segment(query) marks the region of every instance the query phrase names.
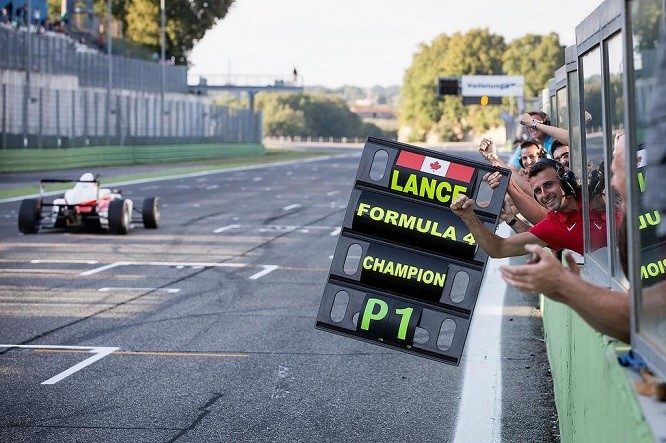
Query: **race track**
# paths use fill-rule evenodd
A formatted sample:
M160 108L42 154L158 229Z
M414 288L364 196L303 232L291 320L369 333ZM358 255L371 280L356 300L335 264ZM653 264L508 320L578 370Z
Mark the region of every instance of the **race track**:
M35 235L20 235L15 225L19 202L0 203L0 345L0 390L0 441L193 442L244 441L451 441L475 441L485 435L487 440L548 441L552 438L552 388L548 381L537 299L494 286L479 298L491 302L477 313L485 327L496 327L496 336L485 337L470 349L474 327L460 368L316 330L314 324L340 226L361 154L347 151L338 157L123 186L123 193L139 203L142 197L159 196L164 216L159 230L146 230L139 226L126 236L92 233L41 232ZM463 406L467 395L488 400L486 405ZM498 297L513 306L493 306ZM488 388L474 394L473 384Z

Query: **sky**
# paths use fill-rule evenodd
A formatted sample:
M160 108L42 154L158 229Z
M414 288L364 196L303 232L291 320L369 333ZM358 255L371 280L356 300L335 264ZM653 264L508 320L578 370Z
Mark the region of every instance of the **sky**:
M348 84L362 87L400 85L405 71L410 66L412 57L422 43L428 43L440 33L450 34L472 28L487 27L490 31L504 36L507 42L528 33L545 34L553 31L559 33L561 43L568 45L575 43L575 27L600 4L602 0L494 0L327 0L236 0L225 18L207 32L203 39L195 45L190 55L191 72L228 75L238 79L267 78L291 79L292 69L297 68L300 80L307 86L319 85L333 88Z

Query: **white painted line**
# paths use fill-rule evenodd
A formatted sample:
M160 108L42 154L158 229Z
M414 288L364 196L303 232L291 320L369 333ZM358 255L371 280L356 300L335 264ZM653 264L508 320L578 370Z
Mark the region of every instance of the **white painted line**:
M96 354L49 379L41 383L45 385L52 385L64 379L78 371L107 356L108 355L119 349L120 348L114 347L98 347L94 348L89 351Z
M500 275L499 266L510 264L508 259L488 259L484 279L478 298L463 357L465 364L465 374L455 429L454 442L501 442L502 410L501 329L502 315L485 315L483 313L503 308L506 284ZM511 230L507 225L502 224L498 233L505 238Z
M117 262L109 264L83 272L78 275L82 276L87 276L99 273L104 271L110 269L126 264L126 262Z
M254 177L253 180L253 182L258 182L262 180L262 177Z
M332 236L336 236L340 234L342 228L341 227L337 227L337 228L329 234Z
M210 185L205 187L206 190L213 190L219 188L219 185Z
M213 263L201 262L121 262L125 265L144 266L172 266L179 267L177 266L197 268L212 267L222 267L243 268L253 266L245 263L219 263L211 262Z
M352 154L346 154L332 155L312 158L269 163L258 165L239 166L234 168L220 169L166 176L160 177L130 180L112 183L104 183L104 187L112 188L130 185L165 181L205 176L215 174L224 174L232 172L242 172L252 170L277 167L291 165L324 161L332 159L349 158L361 157L361 153L354 153ZM62 195L64 190L49 192L40 195L39 193L8 198L0 199L0 203L5 203L19 201L28 198L36 198L46 196Z
M340 191L332 191L325 194L328 196L332 196L340 194Z
M249 277L250 280L256 280L262 277L279 268L279 266L275 265L263 265L264 269L263 270L256 273Z
M234 229L240 228L240 225L236 224L232 224L214 230L213 232L215 233L219 233L224 232L229 230Z
M298 208L302 207L302 205L300 204L293 204L283 207L283 210L287 211Z
M167 288L145 287L104 287L99 289L99 292L123 291L164 291L170 293L178 293L181 289L173 288Z
M232 263L226 262L222 263L208 262L135 262L125 261L123 262L116 262L84 272L78 275L85 276L94 274L120 266L163 266L174 267L178 269L182 269L189 268L193 269L214 268L238 268L261 267L264 269L256 273L248 278L255 280L265 275L280 267L276 265L253 265L245 263ZM140 289L154 289L152 288L137 288Z
M0 348L16 348L39 349L53 349L76 350L86 350L95 354L87 359L48 379L41 383L44 385L52 385L62 380L108 355L119 349L118 347L97 347L46 345L20 345L0 344Z
M30 263L33 264L47 263L54 264L97 264L98 262L99 261L91 260L31 260Z

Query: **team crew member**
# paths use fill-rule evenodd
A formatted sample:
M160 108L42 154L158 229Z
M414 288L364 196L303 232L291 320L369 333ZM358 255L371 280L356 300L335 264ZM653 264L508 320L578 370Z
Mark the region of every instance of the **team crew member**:
M549 158L553 158L554 143L556 140L568 145L569 143L568 131L565 129L551 126L548 115L540 111L533 111L531 112L522 114L519 118L519 123L527 127L529 138L537 141L544 150ZM519 154L515 152L509 162L509 166L516 169L519 168Z
M542 293L552 299L565 304L572 308L596 330L629 343L630 332L630 308L629 295L627 291L618 292L597 286L583 280L579 275L578 267L570 255L565 255L569 267L565 269L550 252L536 245L528 245L524 248L536 258L531 264L501 267L502 277L509 283L521 290L532 293ZM615 141L615 148L611 169L612 173L611 184L624 202L626 188L624 135L617 135ZM656 310L664 310L664 281L656 285L646 289L644 293L644 302ZM626 229L621 229L621 236L626 235ZM620 247L626 246L621 237ZM626 257L621 251L621 258Z
M557 141L553 144L553 159L557 161L563 165L566 171L570 171L570 146Z
M536 200L548 211L545 218L532 226L527 232L520 233L507 238L501 238L486 228L473 211L474 201L462 194L451 204L451 208L469 228L478 244L493 257L508 257L526 254L525 244L534 244L549 247L556 250L567 248L583 254L583 226L582 207L576 182L565 176L562 165L550 159L542 159L531 168L528 178ZM591 232L592 248L597 248L606 245L606 234L605 221L600 219L591 226L599 225L602 229L595 229Z

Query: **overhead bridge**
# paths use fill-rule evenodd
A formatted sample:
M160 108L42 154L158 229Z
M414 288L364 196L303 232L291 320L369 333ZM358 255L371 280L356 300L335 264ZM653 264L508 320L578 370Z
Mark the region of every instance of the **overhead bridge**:
M270 75L232 75L210 74L190 74L188 80L188 88L189 92L202 95L211 92L225 91L230 92L243 92L248 95L249 103L249 109L254 111L254 95L259 92L303 92L304 88L302 80L297 75L292 78L288 79ZM197 83L193 84L192 80Z

